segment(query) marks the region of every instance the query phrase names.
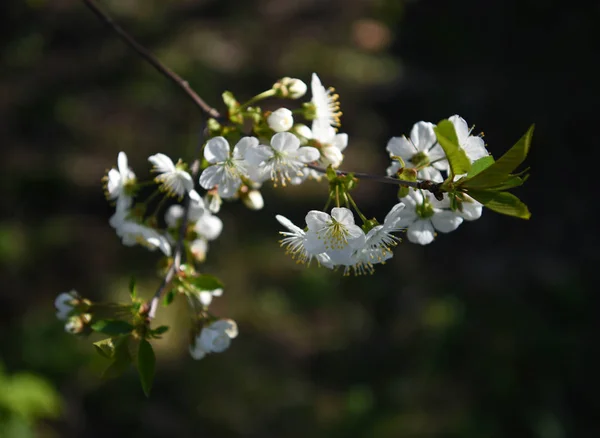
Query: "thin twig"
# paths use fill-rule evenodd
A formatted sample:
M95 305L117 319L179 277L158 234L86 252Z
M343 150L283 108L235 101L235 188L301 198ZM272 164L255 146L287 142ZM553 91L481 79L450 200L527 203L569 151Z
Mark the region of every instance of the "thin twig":
M344 176L351 173L355 178L390 184L408 187L425 190L429 191L435 195L440 194L440 190L442 183L437 183L429 180L415 181L408 181L390 177L388 176L382 176L358 172L351 172L340 170L334 170L338 176ZM328 170L315 165L308 164L307 167L321 173L325 174Z
M189 83L158 60L154 55L141 45L112 19L109 15L102 11L96 4L94 0L83 0L87 7L98 17L103 21L129 45L134 50L143 58L165 76L180 87L206 115L216 118L220 118L220 113L214 108L209 105L190 87Z

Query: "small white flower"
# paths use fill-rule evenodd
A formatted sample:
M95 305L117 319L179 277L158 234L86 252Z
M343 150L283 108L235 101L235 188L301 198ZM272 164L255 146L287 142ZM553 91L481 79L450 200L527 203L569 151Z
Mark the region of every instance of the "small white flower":
M60 320L67 320L70 313L74 310L74 306L77 302L79 300L79 296L75 290L70 290L72 291L59 294L55 300L54 305L57 311L55 316Z
M340 118L342 114L340 110L339 97L333 88L325 89L316 73L313 73L311 83L312 100L311 101L315 108L316 120L322 121L327 124L336 127L340 125Z
M401 219L401 215L405 207L404 203L400 202L394 206L386 216L382 225L377 225L370 230L366 236L366 242L358 258L369 263L382 263L392 257L393 253L392 249L401 240L392 234L404 230L399 225Z
M207 327L204 327L199 335L195 339L194 345L190 346L190 353L193 358L197 360L202 359L206 354L213 353L219 353L224 351L230 346L231 342L238 334L237 324L233 320L227 319L222 319L214 322Z
M410 242L426 245L432 242L435 237L435 230L445 233L453 231L462 223L463 219L458 213L452 211L447 208L447 199L441 202L437 201L430 193L411 190L408 196L402 199L406 206L401 218L396 224L397 227L407 228L407 237Z
M334 128L320 120L315 120L312 125L312 139L318 143L318 148L320 151L321 157L318 163L325 167L331 165L336 168L342 163L343 157L342 153L348 145L348 135L343 133L337 134Z
M218 194L223 198L230 198L236 195L237 191L241 184L241 176L248 174L247 164L244 158L248 149L254 149L258 144L258 140L254 137L243 137L236 145L233 150L233 155L230 151L230 146L227 140L222 136L211 138L207 143L204 150L204 157L211 165L202 172L199 182L202 187L209 190L218 185Z
M207 240L203 238L199 238L192 241L190 245L190 251L196 261L201 263L206 260L206 255L208 251L208 244Z
M297 99L305 95L307 90L307 86L302 80L295 78L285 77L280 80L276 86L280 85L284 89L283 97L287 97L291 99Z
M459 144L464 151L471 162L476 161L481 158L489 155L489 154L485 147L485 144L482 138L478 136L474 136L470 135L471 131L468 126L466 121L461 117L457 115L453 115L448 120L453 123L458 139Z
M244 205L248 208L252 210L261 210L264 206L264 200L260 191L253 189L244 194L242 198Z
M289 109L285 108L280 108L273 112L267 117L267 121L268 125L273 131L278 132L282 132L289 131L293 127L294 121L292 113Z
M471 197L463 193L462 211L457 211L458 214L466 220L471 221L477 220L481 217L483 208L482 204Z
M117 234L122 238L122 243L126 246L133 246L138 244L147 248L152 251L158 248L167 256L171 256L171 246L167 238L156 230L136 222L129 220L125 220L117 229Z
M127 208L131 206L132 199L128 189L134 186L136 182L136 177L132 170L128 166L128 160L125 152L120 152L118 155L118 168L109 170L106 179L106 192L108 200L117 200L117 206L121 206L123 208Z
M310 253L319 253L326 252L329 256L334 264L341 264L346 265L351 262L354 251L364 248L366 240L365 234L359 226L355 225L354 218L352 211L344 207L338 208L337 207L332 209L331 215L321 211L314 210L309 212L306 217L306 221L308 229L307 238L305 246L306 250Z
M419 178L438 182L442 182L443 178L440 171L447 171L449 166L444 151L438 143L434 130L434 124L427 122L418 122L413 127L411 131L410 138L403 137L394 137L389 140L386 148L391 156L399 156L404 160L407 167L420 169L418 174ZM400 164L395 160L387 170L388 176L394 176L400 167Z
M211 213L215 214L219 213L222 203L222 199L219 194L215 191L209 191L204 198L204 203L208 208Z
M188 212L188 223L194 223L207 212L202 198L194 196L190 196ZM185 210L183 206L179 204L175 204L170 206L165 213L165 222L169 228L175 228L181 224ZM193 190L190 195L197 192Z
M306 264L309 266L312 259L316 258L319 264L331 269L334 267L329 256L323 252L319 253L309 253L306 249L305 245L306 241L306 233L300 228L293 224L290 220L285 217L280 215L276 215L276 219L285 227L290 231L286 232L280 232L281 235L285 236L280 242L281 246L286 246L286 254L288 254L299 263Z
M220 235L223 228L223 224L220 218L206 211L196 222L194 226L194 231L201 237L209 241L217 239Z
M182 198L186 192L190 192L195 187L191 176L188 172L184 170L178 165L176 166L170 158L162 153L158 153L149 157L148 159L153 165L153 171L154 171L160 174L154 179L157 183L161 184L161 188L165 190L170 195Z
M201 305L205 307L209 307L212 302L213 298L214 297L218 297L222 296L223 292L223 289L219 288L211 291L201 291L197 293L197 298Z
M300 140L294 135L288 132L282 132L276 134L272 137L270 146L260 145L254 148L248 149L246 156L246 160L251 164L260 168L264 179L269 178L275 182L280 181L283 186L294 176L297 176L305 166L308 163L318 160L320 155L318 150L313 147L300 147Z

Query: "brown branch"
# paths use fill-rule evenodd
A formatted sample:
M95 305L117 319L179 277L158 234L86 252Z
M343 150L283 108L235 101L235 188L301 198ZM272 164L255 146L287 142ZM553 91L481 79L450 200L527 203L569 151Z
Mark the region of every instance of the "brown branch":
M158 60L154 55L141 45L122 28L108 15L97 6L94 0L82 0L86 5L94 14L108 25L123 40L144 59L162 74L179 86L202 111L202 112L211 117L219 118L220 114L217 110L209 105L190 87L189 83Z

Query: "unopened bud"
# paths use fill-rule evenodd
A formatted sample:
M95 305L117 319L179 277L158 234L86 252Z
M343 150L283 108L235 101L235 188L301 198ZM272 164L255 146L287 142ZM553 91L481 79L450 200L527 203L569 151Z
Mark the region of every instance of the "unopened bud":
M275 132L284 132L290 130L292 127L294 122L292 112L288 109L284 108L280 108L269 115L267 119L268 126Z
M249 209L254 210L261 210L264 206L264 201L261 192L258 190L251 190L241 196L244 203Z
M307 89L307 85L301 80L296 78L284 77L272 86L277 91L277 95L284 98L297 99L305 95Z

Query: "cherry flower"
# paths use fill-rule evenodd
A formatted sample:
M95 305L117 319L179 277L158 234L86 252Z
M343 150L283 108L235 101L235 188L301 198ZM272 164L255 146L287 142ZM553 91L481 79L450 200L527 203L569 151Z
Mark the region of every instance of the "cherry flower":
M402 240L392 234L403 230L403 227L399 226L401 220L401 216L405 207L405 203L401 202L394 206L386 216L382 225L377 225L370 230L366 236L366 241L363 249L361 249L360 259L370 263L382 263L393 256L392 248Z
M309 265L313 258L316 258L318 264L326 267L332 269L334 266L329 256L323 252L319 253L309 253L305 246L307 237L305 231L295 225L288 219L281 215L275 215L278 222L290 231L280 231L280 234L285 237L280 241L281 246L286 246L286 254L288 254L299 263Z
M462 223L463 219L457 212L453 212L448 207L448 200L438 201L428 192L424 192L411 190L408 196L404 197L403 202L407 205L401 218L396 224L397 227L406 228L407 235L409 242L427 245L435 240L436 230L445 233L453 231Z
M438 182L442 182L443 178L440 171L447 171L449 167L444 151L438 143L434 130L434 124L427 122L417 122L411 130L410 138L403 137L394 137L390 139L387 145L386 150L390 153L390 157L395 156L399 156L404 160L406 167L419 169L418 174L419 178ZM387 170L387 175L394 176L401 166L398 161L393 161L391 166Z
M311 83L311 87L312 97L311 101L315 108L315 119L335 127L340 126L340 118L342 114L340 110L339 95L334 93L335 92L334 88L325 89L316 73L313 73Z
M261 145L248 149L246 155L246 159L250 164L258 167L262 174L261 179L270 179L275 182L279 181L284 186L293 176L297 176L307 163L318 160L320 155L316 148L307 146L300 147L300 140L294 135L288 132L282 132L274 135L271 139L271 146Z
M259 140L254 137L243 137L235 146L231 155L229 142L223 137L219 136L210 139L207 143L204 150L204 157L211 165L202 172L199 182L204 189L209 190L216 186L218 187L218 193L221 198L230 198L235 196L241 184L241 177L247 174L247 164L245 158L247 150L256 148Z
M355 225L353 213L349 209L342 207L340 208L336 207L332 209L331 214L315 210L309 212L306 217L306 221L308 229L307 237L305 247L309 253L318 254L324 252L329 256L334 264L347 264L351 261L354 251L364 247L366 239L364 232L359 226Z
M320 120L315 120L312 125L312 140L316 142L320 151L321 155L319 162L324 167L331 165L335 168L339 167L343 160L343 155L342 153L348 145L348 135L344 133L337 134L334 128Z
M128 166L128 162L127 155L121 151L118 155L117 165L118 165L117 169L110 169L105 179L106 185L106 191L107 199L112 200L116 200L117 207L127 208L131 206L132 200L131 192L136 183L136 177L133 171Z
M199 360L203 358L206 354L213 353L219 353L224 351L230 346L231 342L238 334L237 324L232 319L223 319L214 322L207 327L204 327L200 333L195 339L194 344L190 346L190 354L194 359Z
M459 144L464 151L471 162L477 161L479 159L489 155L489 154L485 146L484 140L479 136L474 136L470 135L472 129L469 128L466 121L458 115L453 115L448 120L453 123L457 136Z
M76 302L79 300L79 296L75 290L71 290L70 292L66 292L59 294L55 300L54 305L57 311L55 316L60 320L66 321L69 317L70 313L74 310Z
M307 89L307 85L301 80L296 78L284 77L274 84L273 88L279 91L281 97L292 99L297 99L305 95Z
M161 189L165 190L169 195L181 198L188 192L193 191L194 185L191 175L188 172L184 170L180 164L175 165L169 157L161 153L149 156L148 160L153 164L153 171L159 173L159 175L155 177L155 181L161 185Z
M123 245L128 246L133 246L137 244L143 246L152 251L159 249L167 256L171 256L171 246L167 237L163 235L155 229L141 224L132 220L124 220L116 229L117 235L121 237Z

